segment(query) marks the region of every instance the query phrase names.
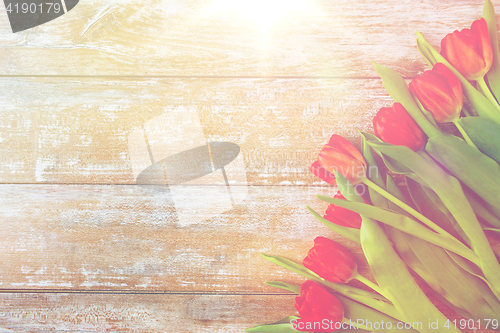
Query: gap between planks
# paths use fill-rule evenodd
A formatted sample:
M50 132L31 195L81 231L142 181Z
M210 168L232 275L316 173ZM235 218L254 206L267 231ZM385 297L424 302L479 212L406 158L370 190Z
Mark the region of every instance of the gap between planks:
M0 182L0 186L5 185L21 185L25 186L29 185L58 186L147 186L149 185L131 184L102 183L45 183L41 182L37 183L11 182ZM336 185L330 185L308 184L291 184L249 184L250 185L242 184L235 184L230 186L245 187L280 187L284 188L297 187L308 187L317 188L332 189L332 187L336 187ZM219 187L225 187L225 184L184 184L170 183L167 185L181 185L187 187Z
M219 292L201 291L180 291L158 290L144 290L140 291L132 290L95 290L61 289L0 289L0 294L28 294L32 293L47 294L118 294L144 295L142 294L153 295L192 295L215 296L286 296L295 295L295 293L289 292L259 292L237 291L223 291Z
M342 80L346 79L351 80L359 80L380 79L380 77L374 76L355 76L351 77L347 76L228 76L206 75L197 76L189 75L191 76L175 75L18 75L0 74L0 78L108 78L112 79L121 78L131 78L138 79L159 78L186 79L295 79L315 79L338 80ZM415 77L404 77L404 79L412 79Z

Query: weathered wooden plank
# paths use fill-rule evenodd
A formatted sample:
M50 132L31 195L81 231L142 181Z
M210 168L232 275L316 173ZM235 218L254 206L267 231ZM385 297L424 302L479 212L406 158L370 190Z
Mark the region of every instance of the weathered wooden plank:
M247 328L268 322L274 322L290 315L297 315L294 305L294 295L242 295L158 294L130 294L40 293L0 293L0 332L16 333L21 332L59 332L64 331L77 332L146 332L150 333L179 332L242 332ZM483 329L478 330L464 329L463 333L495 333L495 331ZM457 324L462 318L443 309L444 313L451 319L457 319Z
M151 149L151 157L156 161L202 145L205 141L234 143L239 147L239 158L229 165L228 175L234 183L258 185L291 184L321 184L309 171L310 165L331 134L338 133L359 144L358 130L371 131L371 119L380 107L391 105L391 100L383 88L380 80L327 79L169 79L35 78L0 78L0 183L102 183L133 184L140 172L151 164L145 136ZM178 159L173 165L175 170L187 170L196 164L189 159ZM183 183L186 179L169 175L169 183Z
M0 332L59 332L63 331L78 332L145 332L149 333L180 332L242 332L247 328L266 322L273 322L295 313L293 296L279 295L170 295L154 294L150 295L90 294L0 294Z
M0 73L15 75L128 75L233 76L375 76L371 60L392 66L407 76L417 75L426 67L418 53L415 43L415 29L424 33L434 45L439 46L439 42L447 33L470 26L472 21L481 16L483 0L438 1L387 0L382 3L376 0L360 0L260 1L254 2L218 0L153 1L147 2L93 0L81 2L67 14L53 21L29 30L12 34L6 15L0 16ZM500 3L496 2L496 10L500 14Z
M183 186L177 197L163 188L142 187L133 185L0 185L0 289L170 290L179 291L272 291L262 283L272 280L283 280L301 283L302 278L264 260L258 253L281 255L300 262L312 246L314 237L321 235L335 239L352 249L360 262L361 272L367 273L360 248L332 233L305 210L306 203L321 213L327 206L313 196L317 194L334 195L335 188L279 186L250 186L245 200L228 206L228 194L225 186ZM211 206L204 205L209 198Z

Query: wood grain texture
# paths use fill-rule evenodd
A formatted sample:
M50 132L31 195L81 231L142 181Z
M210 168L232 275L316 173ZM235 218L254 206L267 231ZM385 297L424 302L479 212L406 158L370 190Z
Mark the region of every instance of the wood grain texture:
M250 185L322 184L309 171L310 164L315 160L320 149L335 132L360 145L358 130L372 131L371 118L383 106L391 105L391 100L383 88L380 80L321 79L178 79L28 78L0 78L0 183L75 183L134 184L135 180L131 158L130 135L142 130L148 123L158 123L159 119L170 119L149 136L159 140L158 147L175 147L178 151L194 147L187 142L197 135L211 142L230 142L239 145L243 159L239 169ZM195 121L200 128L196 130Z
M190 333L205 332L242 332L247 328L266 322L272 322L295 314L293 296L289 295L160 295L79 294L0 294L0 333L34 332L58 332L67 331L76 333L91 332L142 332L147 333L182 332Z
M376 0L347 0L333 1L325 0L295 1L303 6L293 10L292 4L276 0L268 2L260 1L247 6L244 1L199 0L157 0L146 2L107 0L84 1L58 20L13 35L5 15L0 16L0 73L10 75L141 75L207 76L309 76L372 77L377 75L371 65L371 59L393 67L406 76L413 76L423 71L426 67L417 50L415 30L422 32L436 47L444 36L454 30L469 27L472 21L480 17L483 4L482 0L439 1L387 0L382 3ZM269 16L273 24L261 22ZM496 11L500 14L500 4L496 3Z
M335 188L251 186L248 190L248 196L243 202L228 210L224 203L211 205L210 214L196 201L204 198L208 186L189 186L189 198L180 202L172 202L171 196L163 191L135 186L59 185L1 185L0 218L2 229L0 237L0 289L151 290L195 291L275 291L264 285L264 281L283 280L300 284L304 278L280 268L260 257L259 253L278 254L300 263L314 243L313 239L320 235L336 239L351 249L359 261L363 273L368 272L360 248L336 235L320 223L304 208L307 204L322 213L327 206L313 196L317 194L334 195ZM179 219L179 211L184 213Z
M0 332L240 332L248 327L294 315L293 296L270 294L278 291L262 284L273 279L300 284L303 279L260 258L260 251L301 261L319 235L337 240L354 252L363 275L371 277L360 248L325 228L305 210L306 203L322 213L327 205L314 198L314 194L333 195L336 190L315 179L308 170L318 151L333 132L345 136L359 146L358 130L371 131L371 118L379 109L392 103L371 65L371 59L395 69L406 77L414 77L427 69L415 46L415 30L422 32L435 47L447 33L467 27L481 15L483 0L438 1L314 0L296 2L307 7L295 8L292 1L255 1L238 9L238 1L204 0L155 0L151 1L87 0L57 20L14 35L2 10L0 21ZM217 169L217 152L212 144L223 142L238 145L238 158ZM207 153L195 161L183 157L173 161L164 160L207 144ZM198 163L199 175L188 180L175 176L175 169L185 173ZM141 171L160 162L158 183L154 172L141 178ZM255 10L261 20L276 15L271 25L248 14ZM456 318L443 304L433 300L449 317ZM491 242L499 250L498 239Z
M0 332L5 333L31 332L35 333L68 331L76 333L91 332L144 332L153 333L176 332L242 332L247 328L266 323L276 321L291 315L297 315L294 305L294 295L267 295L263 294L249 295L154 294L111 294L59 293L0 293ZM466 329L462 333L495 333L495 331L483 329L478 330ZM449 318L460 320L459 316L449 315Z

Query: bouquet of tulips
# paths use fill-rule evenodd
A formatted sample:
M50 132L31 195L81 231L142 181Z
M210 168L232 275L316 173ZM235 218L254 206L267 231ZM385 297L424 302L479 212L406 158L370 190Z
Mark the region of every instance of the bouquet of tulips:
M317 196L330 204L324 216L308 208L317 219L337 233L360 244L376 283L360 275L353 255L342 246L327 238L317 237L302 265L278 256L262 255L267 259L308 279L300 286L274 281L266 284L297 293L295 306L299 315L251 328L247 332L345 332L358 331L457 332L480 329L500 331L500 263L485 234L500 231L500 59L494 10L490 0L486 0L482 19L473 22L471 28L449 34L441 41L441 52L437 51L418 33L417 47L431 69L407 84L398 73L374 63L386 89L395 102L391 108L382 108L373 119L374 134L362 133L362 152L342 137L334 134L311 166L311 171L325 181L338 187L339 191L333 198ZM450 320L439 311L417 284L413 275L425 282L429 293L455 311L462 319ZM441 123L455 123L457 136L443 131ZM356 279L370 288L360 289L348 283Z

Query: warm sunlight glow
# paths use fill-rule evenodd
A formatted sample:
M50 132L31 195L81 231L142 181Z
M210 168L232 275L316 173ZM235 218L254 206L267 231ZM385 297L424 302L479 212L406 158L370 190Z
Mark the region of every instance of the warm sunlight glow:
M309 0L232 0L216 0L209 8L210 14L218 14L230 12L240 16L242 16L254 22L257 28L258 28L264 33L268 32L271 27L278 22L291 15L310 10Z

